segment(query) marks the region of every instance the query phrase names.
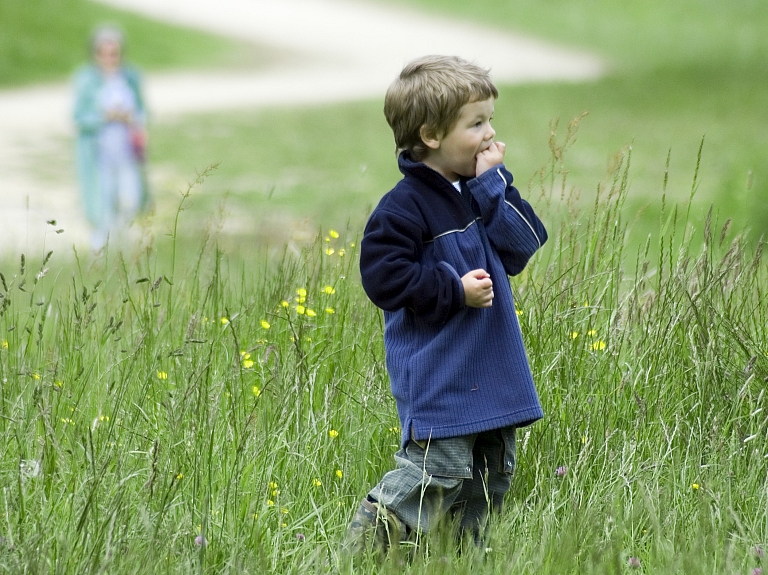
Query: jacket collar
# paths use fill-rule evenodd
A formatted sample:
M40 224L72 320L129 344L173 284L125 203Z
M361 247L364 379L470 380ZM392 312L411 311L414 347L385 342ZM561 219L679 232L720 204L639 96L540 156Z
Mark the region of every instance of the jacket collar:
M401 172L407 177L412 177L426 185L428 189L433 190L441 194L445 194L451 201L464 206L468 210L475 215L479 215L479 210L469 190L467 183L471 178L460 177L460 184L461 192L459 193L453 185L444 176L422 162L417 162L413 160L408 151L403 151L398 158L398 164Z
M398 165L400 170L404 175L414 177L421 181L431 188L441 190L449 190L455 194L456 190L451 182L450 182L442 175L422 162L418 162L412 159L409 151L402 151L398 158ZM464 183L467 179L461 177L462 187L462 191L465 187Z

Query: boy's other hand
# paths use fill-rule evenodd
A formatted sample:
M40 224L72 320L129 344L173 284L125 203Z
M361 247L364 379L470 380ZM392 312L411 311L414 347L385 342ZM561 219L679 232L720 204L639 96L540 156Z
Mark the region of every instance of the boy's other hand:
M476 156L476 176L478 177L491 168L503 162L506 149L506 145L502 142L492 142L488 148Z
M482 269L478 269L470 271L461 278L465 296L465 305L476 308L484 308L491 307L494 295L493 293L492 282L488 273Z

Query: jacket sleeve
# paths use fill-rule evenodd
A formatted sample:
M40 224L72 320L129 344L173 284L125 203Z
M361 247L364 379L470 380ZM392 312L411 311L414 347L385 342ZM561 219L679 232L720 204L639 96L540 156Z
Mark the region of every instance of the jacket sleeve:
M361 244L360 269L363 287L374 304L387 311L394 311L404 308L411 310L415 316L431 324L443 324L460 309L464 306L464 294L460 276L448 262L439 262L433 266L422 264L423 244L423 231L419 225L406 216L379 208L372 215L366 227Z
M147 120L147 115L144 101L142 76L138 70L134 68L124 68L124 73L127 82L134 94L136 100L137 110L137 117L133 120L141 126L146 126Z
M97 94L97 85L94 79L94 72L88 68L84 68L77 73L74 79L75 98L74 107L74 121L79 131L83 133L99 131L105 121L102 113L98 108L96 100Z
M519 274L533 255L546 241L548 237L546 229L529 204L522 199L517 189L512 185L513 177L502 164L492 168L477 178L468 181L468 185L473 196L478 203L489 240L499 255L507 273L511 275Z

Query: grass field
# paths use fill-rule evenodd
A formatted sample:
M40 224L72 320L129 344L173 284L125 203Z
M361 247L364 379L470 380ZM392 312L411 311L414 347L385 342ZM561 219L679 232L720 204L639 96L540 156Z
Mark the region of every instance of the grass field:
M362 292L356 273L356 232L326 229L308 248L274 258L255 249L246 260L218 252L214 239L199 240L197 251L168 237L137 253L83 260L71 267L33 257L3 268L0 308L0 443L0 567L9 572L118 573L204 573L349 573L351 568L336 551L356 502L389 465L400 434L383 362L381 317ZM669 210L666 230L652 239L662 257L653 262L625 244L621 205L626 193L626 171L620 166L611 185L576 226L552 230L550 242L513 284L528 353L548 417L520 433L517 472L504 514L497 520L486 552L457 555L439 532L427 537L409 565L365 555L355 573L748 573L763 565L762 550L768 540L765 389L768 372L765 262L721 221L686 222L686 213ZM557 186L539 200L544 219L560 202ZM702 250L691 248L693 235L705 240ZM638 259L637 274L625 272Z
M520 17L515 26L599 50L614 61L614 73L592 84L503 87L494 121L518 182L549 228L550 240L513 284L523 335L547 418L519 433L517 473L486 550L459 555L441 531L427 536L409 564L365 555L355 572L336 551L358 500L391 464L400 433L384 365L381 315L364 296L357 274L357 241L367 210L398 177L380 102L203 116L152 127L158 215L171 231L124 255L27 254L0 270L0 573L308 573L529 574L720 573L756 575L768 568L768 453L765 385L768 380L768 271L756 239L766 186L766 71L758 54L765 8L746 0L730 7L690 0L665 5L641 1L621 10L606 1L548 2L535 9L521 3L481 0L474 4L432 3L432 8L483 19L483 10ZM219 160L222 164L179 206L178 189L198 171ZM567 144L568 121L586 111L573 143ZM552 118L561 118L553 144L549 142ZM223 200L229 216L211 217Z
M702 220L712 202L721 217L733 217L738 226L750 225L754 239L765 230L768 220L768 136L762 127L768 123L768 67L764 66L768 40L760 32L768 23L764 4L745 0L732 6L697 0L668 3L644 0L627 7L597 0L538 4L501 0L486 0L476 3L418 1L417 6L438 12L539 35L597 52L610 62L610 75L596 82L502 87L495 120L499 138L508 142L508 163L522 192L549 158L550 123L559 120L558 138L562 138L568 121L588 111L562 164L568 171L568 184L589 198L599 184L604 185L617 155L633 146L633 162L625 216L635 220L632 243L640 243L657 228L664 178L668 202L687 202L701 139L706 139L693 211ZM399 178L392 153L392 139L381 112L381 100L363 103L190 116L172 124L152 124L150 149L159 217L170 218L179 188L206 166L220 161L220 167L189 206L202 221L224 201L232 218L225 225L234 245L266 240L279 245L290 237L306 238L318 228L348 221L359 227L373 204ZM36 0L23 4L2 2L0 23L22 22L2 36L0 53L27 51L42 63L28 66L15 59L1 68L10 78L34 72L55 78L83 59L83 41L94 22L104 18L120 21L127 30L132 59L144 66L210 64L217 58L237 60L245 48L216 39L119 14L83 0ZM265 57L259 48L252 48L254 58ZM57 42L37 41L41 34ZM664 174L668 154L671 170ZM70 58L63 65L59 53Z
M516 88L518 115L535 119L517 133L535 132L545 118L559 118L564 122L585 111L591 113L581 128L570 175L582 190L592 191L608 156L630 144L635 150L629 208L635 211L646 203L654 213L667 152L672 152L673 196L679 200L687 196L685 181L690 177L701 137L706 137L699 209L704 212L713 201L717 208L746 222L760 234L768 227L768 171L768 139L763 129L768 107L768 38L763 32L768 25L768 4L753 0L740 0L728 5L707 0L639 0L630 4L601 0L550 0L534 3L517 0L482 0L470 3L453 0L379 0L389 4L404 4L497 27L529 33L558 42L595 51L607 60L612 70L605 79L589 84ZM524 175L531 166L527 162L522 165Z
M96 26L105 23L121 26L128 40L126 54L127 58L143 68L160 69L184 67L208 68L259 66L265 63L270 54L262 48L220 37L164 24L86 0L0 0L0 88L66 79L77 66L89 58L88 38Z
M539 35L597 52L610 63L608 76L592 83L563 83L503 87L495 109L498 137L508 143L507 161L523 193L550 156L550 124L559 121L558 138L563 139L567 123L587 112L563 161L571 185L587 198L605 181L618 156L632 146L632 167L625 216L634 220L632 244L641 243L658 227L664 178L668 202L687 202L702 140L704 145L693 210L701 221L712 203L722 218L731 217L741 226L751 226L753 242L768 226L768 136L762 126L768 124L768 41L761 32L768 24L765 4L745 1L733 6L695 0L667 3L645 0L627 6L598 1L531 3L496 0L469 3L420 0L415 5L440 13ZM392 156L392 140L378 100L366 103L197 117L193 121L155 127L154 158L167 172L182 176L216 161L222 162L198 203L205 214L226 195L240 217L252 215L250 227L241 223L234 228L269 229L267 236L292 227L330 225L340 221L362 222L371 205L399 178ZM273 216L280 224L270 229Z

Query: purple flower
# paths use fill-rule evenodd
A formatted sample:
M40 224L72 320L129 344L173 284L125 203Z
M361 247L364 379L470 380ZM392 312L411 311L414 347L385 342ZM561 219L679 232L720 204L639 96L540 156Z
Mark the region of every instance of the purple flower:
M301 542L305 541L305 535L302 533L297 533L296 536L297 540Z
M202 535L199 535L195 538L194 543L197 546L201 546L203 547L207 546L207 541L205 537L201 534Z
M628 562L628 566L631 568L636 569L641 567L641 562L639 558L634 556L633 556L629 558Z
M763 571L762 568L758 567L755 567L752 572L752 575L762 575Z
M562 477L566 475L569 469L565 466L560 466L556 469L556 473L557 477Z
M760 545L756 545L753 549L753 553L758 557L762 558L764 556L764 552L762 546Z

